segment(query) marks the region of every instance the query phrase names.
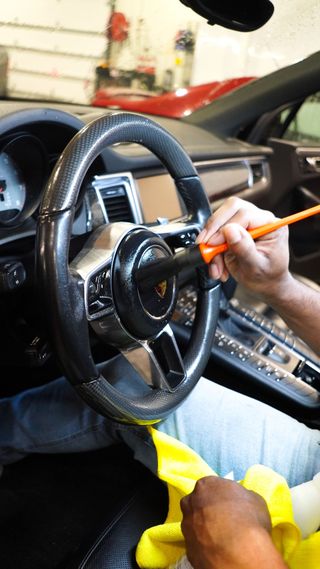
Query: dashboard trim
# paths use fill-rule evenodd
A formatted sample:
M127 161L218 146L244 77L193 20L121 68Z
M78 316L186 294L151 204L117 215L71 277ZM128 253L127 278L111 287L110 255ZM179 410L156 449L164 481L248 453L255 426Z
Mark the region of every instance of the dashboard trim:
M130 172L125 172L117 174L112 174L96 175L91 183L94 189L100 206L102 211L105 223L109 223L109 219L101 193L103 189L109 189L118 185L123 185L125 189L129 204L133 217L133 222L137 224L143 223L143 217L139 194L136 185L134 178Z

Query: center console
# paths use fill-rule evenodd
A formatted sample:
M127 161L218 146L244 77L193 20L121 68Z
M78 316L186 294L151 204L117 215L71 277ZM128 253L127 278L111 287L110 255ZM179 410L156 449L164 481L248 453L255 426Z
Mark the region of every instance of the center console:
M267 394L291 404L297 408L319 415L320 405L320 358L303 342L288 329L277 324L265 315L243 305L235 298L228 299L223 297L221 302L219 319L211 354L211 363L222 366L231 372L237 372L242 379L245 392L246 382ZM194 321L197 297L197 291L191 284L181 289L174 317L175 327L186 340L190 334L190 329Z

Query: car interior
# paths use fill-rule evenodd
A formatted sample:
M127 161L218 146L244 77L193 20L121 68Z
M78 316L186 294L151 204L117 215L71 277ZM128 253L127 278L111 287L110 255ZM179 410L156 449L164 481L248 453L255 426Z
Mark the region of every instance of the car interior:
M1 397L8 397L29 388L39 386L65 375L89 405L114 420L135 424L163 419L181 403L201 376L269 404L315 429L320 425L320 357L287 327L274 310L249 294L231 278L224 284L210 280L204 270L185 269L166 281L165 290L158 287L140 293L134 276L137 268L191 247L208 216L231 195L243 198L282 217L320 203L320 134L319 126L320 52L247 84L180 120L114 111L83 105L2 100L0 104L0 211ZM167 511L167 488L138 461L124 442L102 450L68 454L35 454L5 467L0 483L0 566L7 569L92 569L137 567L133 551L144 529L165 519ZM320 232L320 219L315 216L290 227L291 272L310 286L318 289L320 281L318 240ZM266 0L262 23L260 11L245 22L224 12L209 13L211 3L182 1L211 22L247 32L263 25L272 14L271 3ZM143 378L132 398L130 390L114 389L107 380L114 362L124 357ZM187 389L181 387L182 374L188 375Z

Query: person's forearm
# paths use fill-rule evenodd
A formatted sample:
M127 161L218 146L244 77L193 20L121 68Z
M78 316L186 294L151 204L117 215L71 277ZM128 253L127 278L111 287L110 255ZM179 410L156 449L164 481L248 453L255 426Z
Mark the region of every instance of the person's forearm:
M270 536L266 531L258 529L251 529L246 532L245 539L241 540L234 539L234 543L230 535L230 547L228 551L223 552L221 556L218 555L216 561L211 565L205 566L214 569L289 569L273 544Z
M308 286L294 278L291 274L288 274L286 281L274 286L270 286L269 292L264 295L264 299L283 319L289 327L317 353L320 354L320 292Z

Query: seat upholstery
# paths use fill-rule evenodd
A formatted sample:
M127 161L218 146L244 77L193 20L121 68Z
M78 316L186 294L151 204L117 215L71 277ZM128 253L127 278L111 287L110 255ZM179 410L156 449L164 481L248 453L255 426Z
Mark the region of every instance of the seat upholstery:
M154 525L160 524L165 520L168 509L168 498L166 486L153 475L146 470L135 492L120 501L118 510L111 515L109 514L103 530L100 535L78 565L76 569L138 569L135 559L135 548L144 530Z

